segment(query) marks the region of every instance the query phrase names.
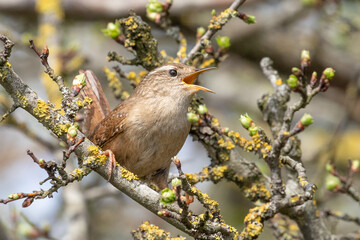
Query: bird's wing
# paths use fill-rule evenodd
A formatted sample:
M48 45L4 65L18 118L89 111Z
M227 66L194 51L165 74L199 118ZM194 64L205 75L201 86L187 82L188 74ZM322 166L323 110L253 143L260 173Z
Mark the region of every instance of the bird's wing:
M95 75L91 70L86 70L84 73L86 77L86 86L81 90L80 94L82 98L89 97L92 99L92 103L85 108L84 115L84 121L83 125L82 130L87 137L93 132L95 127L109 114L111 110L107 99L104 93L99 81Z
M124 108L127 104L127 101L125 101L121 103L104 118L95 128L89 138L93 142L101 147L107 142L111 141L112 139L120 134L124 131L124 125L127 114L124 110Z

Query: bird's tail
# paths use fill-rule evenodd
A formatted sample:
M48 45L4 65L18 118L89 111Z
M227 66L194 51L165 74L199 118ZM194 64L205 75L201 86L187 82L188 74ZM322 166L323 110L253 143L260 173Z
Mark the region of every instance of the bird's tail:
M95 128L105 117L105 116L109 114L111 110L107 99L104 93L99 81L95 75L91 70L87 70L84 72L86 79L86 86L80 91L80 95L83 99L87 97L91 98L92 100L91 104L85 108L84 115L82 130L86 136L90 136Z

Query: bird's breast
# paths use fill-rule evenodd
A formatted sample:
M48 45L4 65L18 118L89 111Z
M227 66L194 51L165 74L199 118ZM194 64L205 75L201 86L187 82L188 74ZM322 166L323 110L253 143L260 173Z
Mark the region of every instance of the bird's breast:
M159 169L169 167L171 158L177 154L183 145L190 130L190 124L186 117L188 105L181 104L177 104L171 101L167 101L163 104L158 102L154 104L150 102L144 103L146 107L139 105L132 108L128 115L124 133L117 141L117 144L121 145L120 149L115 155L120 164L141 177L149 175Z

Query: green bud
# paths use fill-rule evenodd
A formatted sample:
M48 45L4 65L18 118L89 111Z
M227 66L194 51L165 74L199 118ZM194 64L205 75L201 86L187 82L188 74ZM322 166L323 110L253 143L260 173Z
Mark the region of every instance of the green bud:
M249 127L248 131L249 129L249 135L252 136L256 135L258 132L259 128L256 126L251 126L253 127Z
M9 199L13 199L16 200L20 198L20 196L16 193L12 194L11 193L8 197Z
M291 74L287 80L287 83L290 88L295 88L299 85L298 80L298 79L295 75Z
M310 54L308 50L302 50L301 55L301 59L308 60L312 59L310 58Z
M181 180L177 178L173 178L175 179L172 179L171 184L172 188L173 187L181 186L182 184Z
M42 158L40 159L39 160L39 164L41 165L45 164L45 160Z
M197 110L199 114L204 114L208 112L207 107L204 105L199 105L198 109Z
M206 30L204 27L200 27L198 28L197 29L197 35L202 36L205 34Z
M252 24L256 23L255 16L251 15L247 15L247 16L244 20L244 22L248 24Z
M68 134L72 137L76 137L77 135L77 128L75 126L71 126L68 130Z
M212 9L211 14L214 16L216 16L216 10L214 9Z
M107 24L107 28L106 29L102 29L102 33L103 32L105 36L108 36L114 39L118 37L121 34L120 25L117 20L116 22L115 20L115 23L110 22Z
M327 79L332 80L335 74L335 70L332 68L326 68L323 72L323 73Z
M225 36L218 36L216 39L216 41L220 48L229 48L230 46L230 41L229 37Z
M292 72L294 75L298 75L302 72L301 71L299 68L295 67L292 68Z
M163 10L163 6L159 1L155 0L149 0L149 2L146 7L146 12L149 13L161 13Z
M313 123L313 119L311 115L306 113L305 113L300 120L303 126L308 126Z
M164 204L164 205L173 203L176 199L176 194L174 190L167 188L166 188L161 191L161 198L160 202Z
M331 172L334 170L333 167L333 165L329 163L327 163L326 166L326 171Z
M358 160L354 160L352 161L351 170L354 172L358 172L360 167L360 161Z
M253 121L249 116L247 113L244 115L240 115L240 119L239 119L242 125L245 129L248 129L251 125L251 124Z
M157 214L158 216L162 216L163 214L163 212L162 211L158 211Z
M190 123L197 123L199 120L199 116L197 114L190 112L188 113L187 114L187 118Z
M326 177L326 178L325 182L326 186L327 189L331 191L332 190L337 189L335 188L340 187L341 183L341 182L339 178L334 176L330 174Z
M76 75L74 79L73 80L73 86L78 86L82 88L83 87L86 85L86 78L84 73L82 73L77 75Z

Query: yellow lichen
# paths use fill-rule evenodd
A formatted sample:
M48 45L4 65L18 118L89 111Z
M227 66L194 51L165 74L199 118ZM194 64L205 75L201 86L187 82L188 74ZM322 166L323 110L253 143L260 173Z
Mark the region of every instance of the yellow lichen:
M204 61L203 62L200 66L200 68L203 68L211 66L214 62L215 64L215 59L213 58L209 58L211 59L208 59Z
M129 181L136 180L140 179L133 173L124 168L121 167L120 169L121 171L121 176Z
M33 110L34 115L40 118L39 121L42 120L47 120L45 119L49 118L49 107L46 103L45 101L39 100L38 99L36 107Z
M81 180L85 175L85 173L82 169L76 168L69 174L71 175L77 179L77 180Z
M259 198L266 199L270 199L271 195L270 191L267 189L265 185L255 184L255 183L249 187L244 187L244 193L246 197L252 199Z
M250 209L244 220L245 226L245 227L240 236L245 239L250 239L255 238L260 235L263 229L263 217L269 208L269 203L267 203L260 206Z
M89 153L90 151L90 155L94 155L94 156L99 154L100 151L98 147L93 145L91 145L88 147Z
M299 201L300 199L300 197L298 196L292 196L291 198L291 202L294 203Z
M69 123L61 124L60 122L60 124L56 124L53 129L53 132L58 136L62 135L62 134L67 132L68 128L72 125Z
M129 72L127 78L130 80L134 80L136 77L136 73L134 72Z
M177 51L177 55L178 59L183 59L186 57L187 43L187 42L185 38L180 32L180 47L178 53Z
M19 103L22 108L26 108L28 104L26 97L22 95L21 94L18 90L16 93L16 97L18 98Z
M218 180L224 177L224 172L227 171L228 167L227 169L227 166L220 166L212 168L212 171L214 180Z
M86 96L83 100L79 100L75 101L75 105L76 104L81 107L83 107L87 106L91 104L92 100L91 98Z
M281 79L279 77L277 80L276 78L275 84L278 85L282 85L283 83Z
M211 121L211 125L215 126L219 126L220 124L219 125L219 120L217 118L213 117Z

